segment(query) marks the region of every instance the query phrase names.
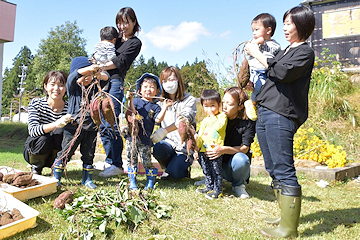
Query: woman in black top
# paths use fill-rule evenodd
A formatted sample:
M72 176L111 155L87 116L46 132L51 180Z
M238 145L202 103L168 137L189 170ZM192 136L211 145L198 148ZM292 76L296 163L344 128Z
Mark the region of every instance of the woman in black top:
M251 160L250 146L253 141L255 134L255 122L248 119L244 111L244 102L249 99L247 93L243 90L241 90L237 87L232 87L225 90L222 102L224 112L228 118L224 146L215 145L215 147L206 151L206 154L210 160L215 159L222 155L223 155L222 173L224 179L232 183L232 189L239 198L248 198L249 196L245 189L245 182L247 182L250 176L250 158Z
M258 117L256 128L258 138L261 150L263 154L266 168L273 180L272 182L281 210L281 217L272 221L272 223L276 223L280 222L280 226L273 229L261 229L263 234L274 237L290 237L298 235L297 230L299 219L301 204L301 187L297 181L296 170L294 166L293 153L293 141L294 135L299 127L304 123L308 116L308 94L312 70L314 63L314 52L305 41L312 33L315 25L315 18L313 12L308 8L304 6L297 6L287 11L283 16L285 39L291 43L286 49L281 51L273 58L266 58L259 50L255 44L247 44L244 49L251 55L259 60L267 69L267 79L260 93L257 97L258 109Z
M119 30L119 36L115 44L116 54L109 62L105 63L105 70L107 70L110 75L108 92L118 100L113 99L116 117L120 115L121 109L121 105L117 100L122 101L124 94L124 78L130 66L139 53L142 45L141 41L134 35L141 30L133 9L129 7L126 7L119 10L116 17L116 24ZM101 121L103 122L100 126L100 137L102 141L106 155L105 161L109 167L99 174L99 176L108 177L117 175L123 172L122 163L123 165L122 158L123 141L116 127L114 127L115 133L113 131L111 126L105 121Z

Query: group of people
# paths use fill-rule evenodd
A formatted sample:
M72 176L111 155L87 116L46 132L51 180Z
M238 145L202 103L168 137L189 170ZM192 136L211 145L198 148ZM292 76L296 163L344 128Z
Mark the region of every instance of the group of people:
M247 91L238 87L230 87L224 91L223 98L216 90L203 90L200 100L206 116L202 121L198 132L194 137L196 144L193 154L189 157L187 147L178 130L180 125L186 123L187 127L196 128L195 116L197 111L195 98L185 91L185 86L178 69L172 66L165 67L159 77L149 73L143 74L136 83L136 92L128 93L126 97L129 101L127 119L139 125L127 132L125 147L130 185L129 189L137 189L136 181L138 154L146 170L147 180L145 189L153 189L158 171L151 162L151 154L158 161L164 170L163 178L169 177L175 179L189 177L193 161L198 160L205 176L205 188L198 188L197 192L204 193L207 198L216 199L222 195L222 178L232 183L232 191L240 198L249 198L244 186L250 179L251 146L256 132L264 159L266 169L272 179L272 186L281 211L280 217L264 219L266 223L279 224L279 227L262 229L260 233L274 237L288 237L297 236L301 204L301 187L297 179L293 156L293 139L297 129L306 121L308 114L308 94L311 75L314 62L314 52L305 41L313 32L315 25L315 18L313 12L305 6L296 6L285 13L283 17L285 39L290 43L283 51L276 41L272 39L276 25L275 18L267 13L259 15L252 20L253 38L244 47L250 67L250 80L255 86L250 100ZM95 78L100 83L101 89L112 97L116 117L120 114L122 100L124 96L124 79L127 71L141 50L141 42L135 35L141 29L133 9L121 8L116 17L116 23L119 31L109 26L101 30L101 41L97 46L91 63L87 57L77 57L72 60L69 75L60 71L50 71L45 77L43 83L45 97L33 99L29 105L29 135L24 148L24 158L31 164L33 172L41 174L43 168L53 166L53 173L59 184L66 164L79 145L83 163L82 184L92 189L97 187L92 180L95 145L98 130L105 150L107 167L99 176L107 177L123 173L122 164L123 141L118 129L103 119L98 129L92 119L87 107L92 99L99 94L99 89L90 87ZM68 95L68 102L63 100L66 90ZM160 128L154 132L154 124L159 124ZM137 138L133 135L135 128Z

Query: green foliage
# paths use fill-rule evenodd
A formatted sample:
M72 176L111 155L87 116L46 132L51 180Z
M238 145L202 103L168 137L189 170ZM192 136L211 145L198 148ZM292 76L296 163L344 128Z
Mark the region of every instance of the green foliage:
M20 78L19 75L21 75L21 70L20 66L24 65L28 67L27 74L32 71L32 64L33 56L30 49L26 46L23 46L17 55L13 60L13 68L10 69L6 68L4 72L3 80L2 105L2 114L8 114L10 110L10 103L13 102L12 110L16 110L18 107L19 98L17 95L19 94L19 90L16 89L19 87ZM30 90L34 90L36 88L34 79L31 76L27 75L26 80L24 85L25 89L25 96ZM26 103L26 99L22 99L22 105Z
M54 70L60 70L69 73L71 60L75 57L80 56L87 56L85 49L86 41L87 40L81 37L82 30L77 27L76 21L72 22L67 21L65 23L50 30L48 37L40 40L39 48L33 62L33 69L32 73L38 87L42 85L43 78L49 71Z
M344 95L348 94L354 91L354 88L352 84L349 80L349 76L341 71L341 63L335 60L335 54L328 54L329 50L325 48L322 53L322 59L317 58L315 64L312 74L312 78L310 86L309 96L311 100L310 108L318 112L320 109L323 114L323 117L328 120L347 119L353 111L352 106L345 100Z
M116 190L107 191L103 189L101 189L96 192L88 192L76 193L75 199L71 204L67 204L64 210L57 209L56 211L65 219L71 223L75 224L85 226L85 230L81 229L77 233L78 236L84 237L90 234L88 229L97 229L102 233L106 234L108 230L108 225L112 222L114 222L117 228L122 225L128 226L131 229L135 229L146 220L153 218L151 217L162 218L169 218L171 207L163 205L159 205L157 202L157 196L151 191L144 191L140 190L136 191L132 191L128 189L128 185L126 181L122 180L117 186ZM62 239L66 239L64 234Z

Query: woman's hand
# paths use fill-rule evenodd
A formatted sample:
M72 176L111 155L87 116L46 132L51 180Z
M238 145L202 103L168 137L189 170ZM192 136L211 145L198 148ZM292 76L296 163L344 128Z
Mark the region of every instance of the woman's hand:
M213 160L221 156L222 154L223 156L222 147L222 146L215 144L211 144L211 149L207 149L205 153L208 158L210 159L208 160Z

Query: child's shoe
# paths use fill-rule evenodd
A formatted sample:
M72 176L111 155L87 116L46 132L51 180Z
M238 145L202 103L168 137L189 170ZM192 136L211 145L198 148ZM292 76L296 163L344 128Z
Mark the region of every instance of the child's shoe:
M252 100L248 100L244 102L245 110L247 116L250 120L255 121L257 120L257 110L256 106L252 103Z
M206 198L211 199L215 199L219 198L223 196L222 192L219 192L221 193L215 191L212 191L205 194L205 196Z
M158 171L158 169L154 168L152 169L144 169L146 170L147 182L147 183L144 189L147 190L150 188L151 189L155 188L154 187L155 181L156 183L156 178Z
M213 191L209 189L205 187L206 188L200 188L196 189L196 192L199 193L203 194Z
M129 188L131 190L136 190L138 189L136 183L137 169L138 171L137 167L132 167L128 166L128 175L130 183Z

